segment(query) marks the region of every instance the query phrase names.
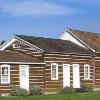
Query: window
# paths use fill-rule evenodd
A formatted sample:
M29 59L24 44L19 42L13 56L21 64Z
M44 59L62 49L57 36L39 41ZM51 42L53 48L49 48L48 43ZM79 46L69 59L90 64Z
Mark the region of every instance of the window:
M84 66L84 79L90 79L90 65L86 64Z
M54 63L52 63L51 66L51 80L58 80L58 64Z
M26 71L25 70L27 65L19 65L21 66L20 69L21 73L20 71L22 77L25 77L26 75Z
M16 44L13 44L13 48L20 48L20 46L17 42Z
M1 65L1 83L7 84L5 83L10 83L10 66L8 65Z

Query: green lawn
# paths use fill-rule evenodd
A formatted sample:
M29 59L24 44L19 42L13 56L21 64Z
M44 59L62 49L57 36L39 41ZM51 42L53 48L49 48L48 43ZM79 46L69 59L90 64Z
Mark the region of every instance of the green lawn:
M11 96L7 97L0 97L0 100L100 100L100 93L75 93L69 94L71 93L67 94L60 94L46 95L38 96L34 96L20 97L9 97Z

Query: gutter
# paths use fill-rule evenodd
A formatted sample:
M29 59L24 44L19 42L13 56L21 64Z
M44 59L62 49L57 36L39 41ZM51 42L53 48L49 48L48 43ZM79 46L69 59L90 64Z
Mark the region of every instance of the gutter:
M62 52L64 53L58 52L46 52L44 53L55 54L65 54L70 55L74 55L87 56L95 56L96 54L95 53L91 54L85 54L73 53L66 53Z
M24 62L0 62L0 64L30 64L28 65L35 64L47 64L45 63L36 63Z

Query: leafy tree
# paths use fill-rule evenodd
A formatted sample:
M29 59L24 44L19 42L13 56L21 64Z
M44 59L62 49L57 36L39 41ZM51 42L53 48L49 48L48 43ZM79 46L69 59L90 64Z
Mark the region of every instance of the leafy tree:
M2 40L0 44L1 45L5 43L5 40Z

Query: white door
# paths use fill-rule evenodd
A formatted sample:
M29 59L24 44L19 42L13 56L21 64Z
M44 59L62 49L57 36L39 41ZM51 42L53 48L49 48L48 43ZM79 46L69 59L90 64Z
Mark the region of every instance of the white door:
M63 64L63 87L67 86L70 87L70 64Z
M73 64L73 88L80 88L80 77L79 68L79 64Z
M29 66L27 65L21 65L19 66L20 68L20 88L23 88L29 91Z

